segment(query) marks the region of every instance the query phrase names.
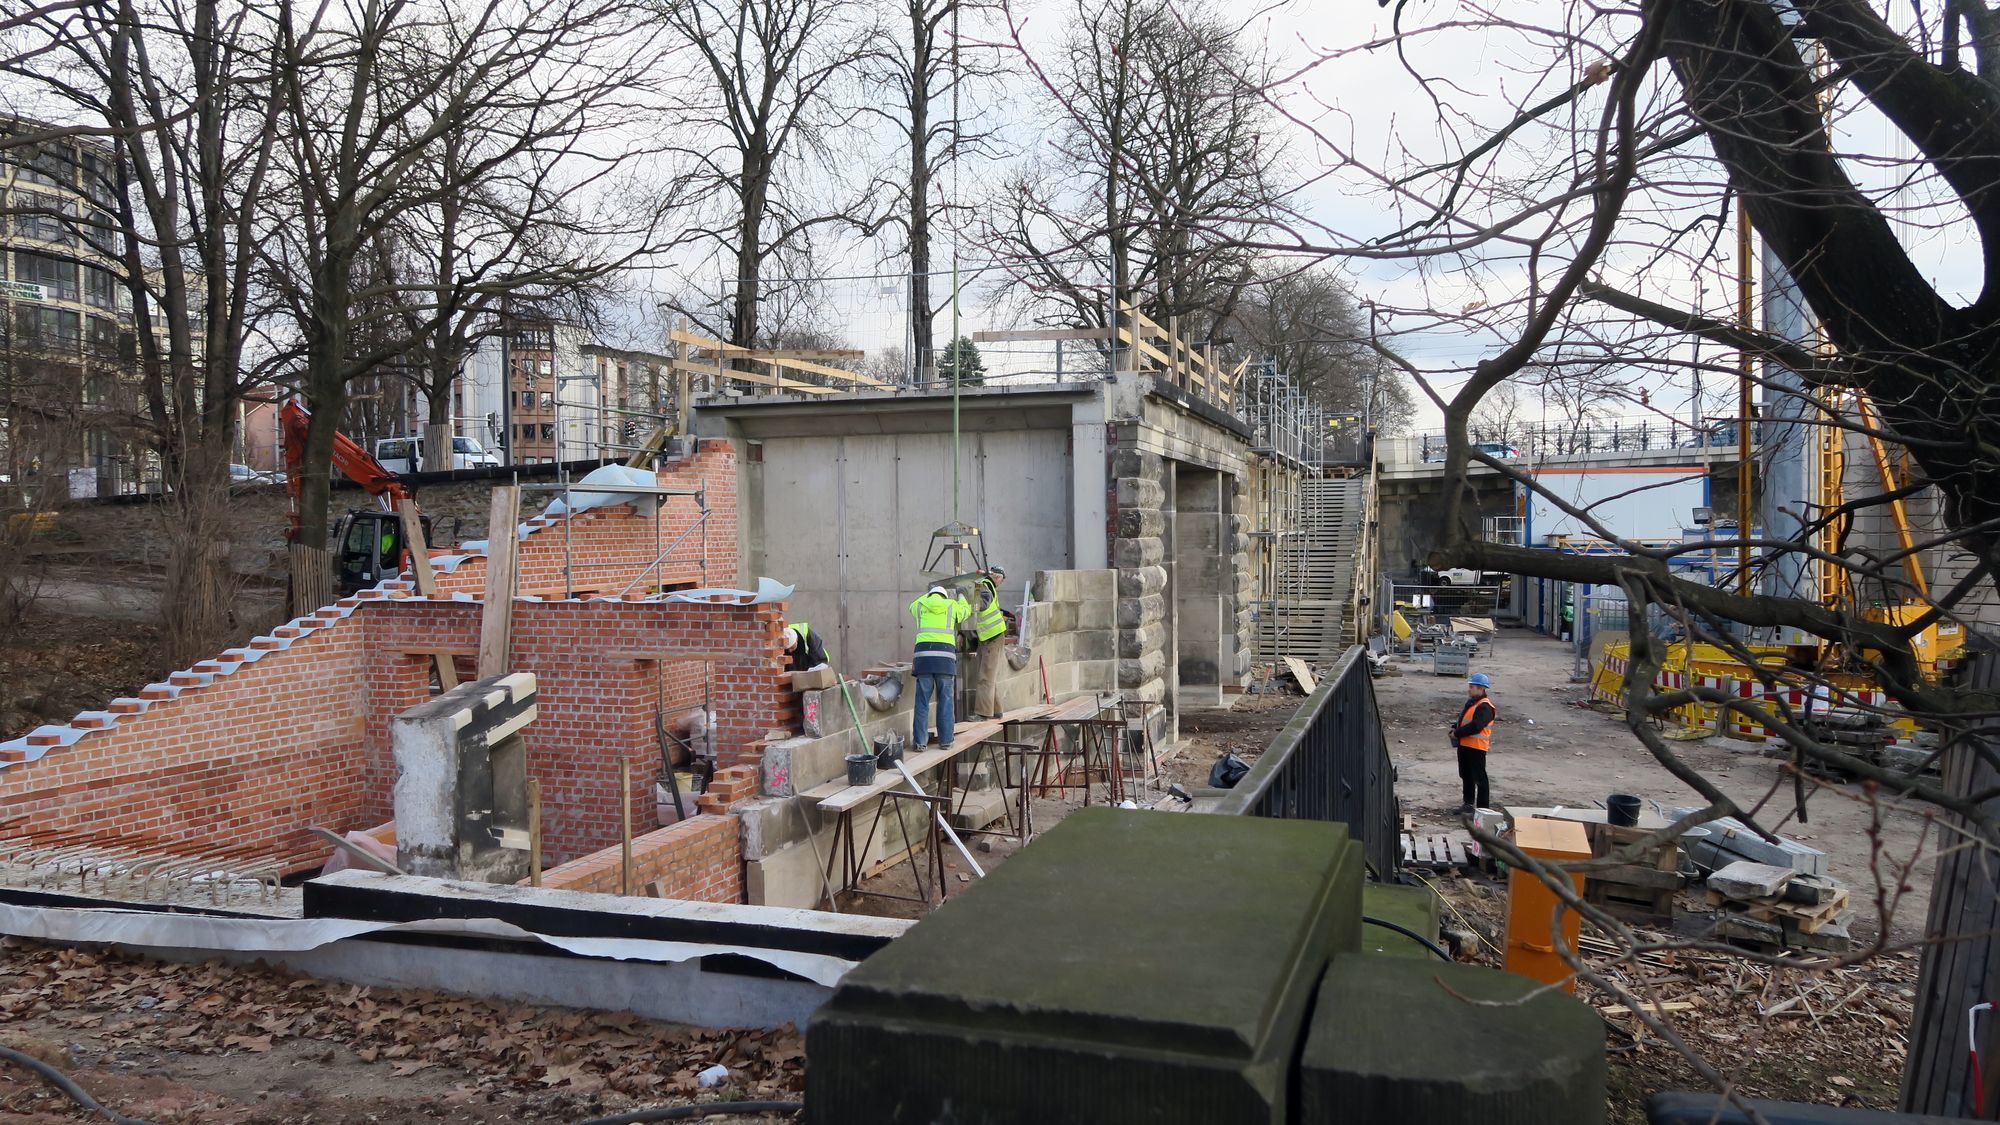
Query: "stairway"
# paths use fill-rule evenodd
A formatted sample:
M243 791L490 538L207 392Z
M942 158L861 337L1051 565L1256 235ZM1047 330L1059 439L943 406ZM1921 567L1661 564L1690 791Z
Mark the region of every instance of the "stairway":
M1367 481L1362 477L1338 479L1316 478L1302 482L1302 527L1279 541L1277 589L1264 593L1277 604L1259 631L1260 656L1266 660L1292 655L1310 662L1333 660L1352 643L1348 619L1362 535Z

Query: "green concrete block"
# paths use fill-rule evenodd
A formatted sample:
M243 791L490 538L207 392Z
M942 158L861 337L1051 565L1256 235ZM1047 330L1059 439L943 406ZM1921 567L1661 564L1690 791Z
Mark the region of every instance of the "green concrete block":
M1362 914L1392 922L1419 933L1434 943L1440 942L1441 900L1433 891L1423 885L1407 886L1370 882L1362 890ZM1400 957L1436 960L1436 955L1411 939L1382 927L1364 924L1361 945L1362 951Z
M1390 1122L1430 1125L1601 1125L1606 1117L1603 1021L1594 1010L1565 993L1548 992L1523 1000L1540 985L1525 978L1477 966L1388 957L1351 955L1335 957L1321 985L1298 1069L1300 1125Z
M1182 816L1092 808L1079 811L849 974L811 1021L806 1103L809 1122L955 1122L967 1125L1039 1125L1046 1122L1282 1122L1288 1119L1288 1087L1310 997L1332 952L1357 950L1362 864L1341 825L1242 817Z

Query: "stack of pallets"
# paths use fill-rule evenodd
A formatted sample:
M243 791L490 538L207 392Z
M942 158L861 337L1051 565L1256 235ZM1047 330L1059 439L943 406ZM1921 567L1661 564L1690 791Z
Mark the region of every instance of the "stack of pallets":
M1770 953L1785 947L1824 952L1844 952L1853 944L1848 924L1854 913L1848 889L1830 877L1798 873L1792 869L1742 861L1717 870L1709 878L1707 900L1718 909L1717 934L1739 944Z
M1680 885L1678 847L1671 841L1646 848L1634 861L1586 873L1585 900L1633 921L1661 924L1672 921L1675 909L1675 895ZM1653 831L1648 829L1594 823L1586 825L1595 858L1602 859L1639 842Z

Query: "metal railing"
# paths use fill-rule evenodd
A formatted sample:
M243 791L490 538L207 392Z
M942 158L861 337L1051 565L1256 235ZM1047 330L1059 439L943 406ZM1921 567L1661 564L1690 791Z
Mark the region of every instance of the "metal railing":
M1351 838L1361 844L1365 861L1379 877L1390 878L1399 860L1399 811L1394 792L1395 772L1386 745L1364 647L1350 647L1271 742L1249 772L1216 804L1215 813L1346 823Z

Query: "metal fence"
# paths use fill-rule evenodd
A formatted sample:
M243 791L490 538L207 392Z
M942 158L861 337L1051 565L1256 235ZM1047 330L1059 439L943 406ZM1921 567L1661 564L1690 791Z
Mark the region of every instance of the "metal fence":
M1365 649L1357 645L1348 649L1268 746L1247 775L1217 804L1216 813L1346 823L1351 837L1362 845L1364 858L1378 877L1391 878L1399 860L1399 811L1394 793L1395 770L1387 751Z

